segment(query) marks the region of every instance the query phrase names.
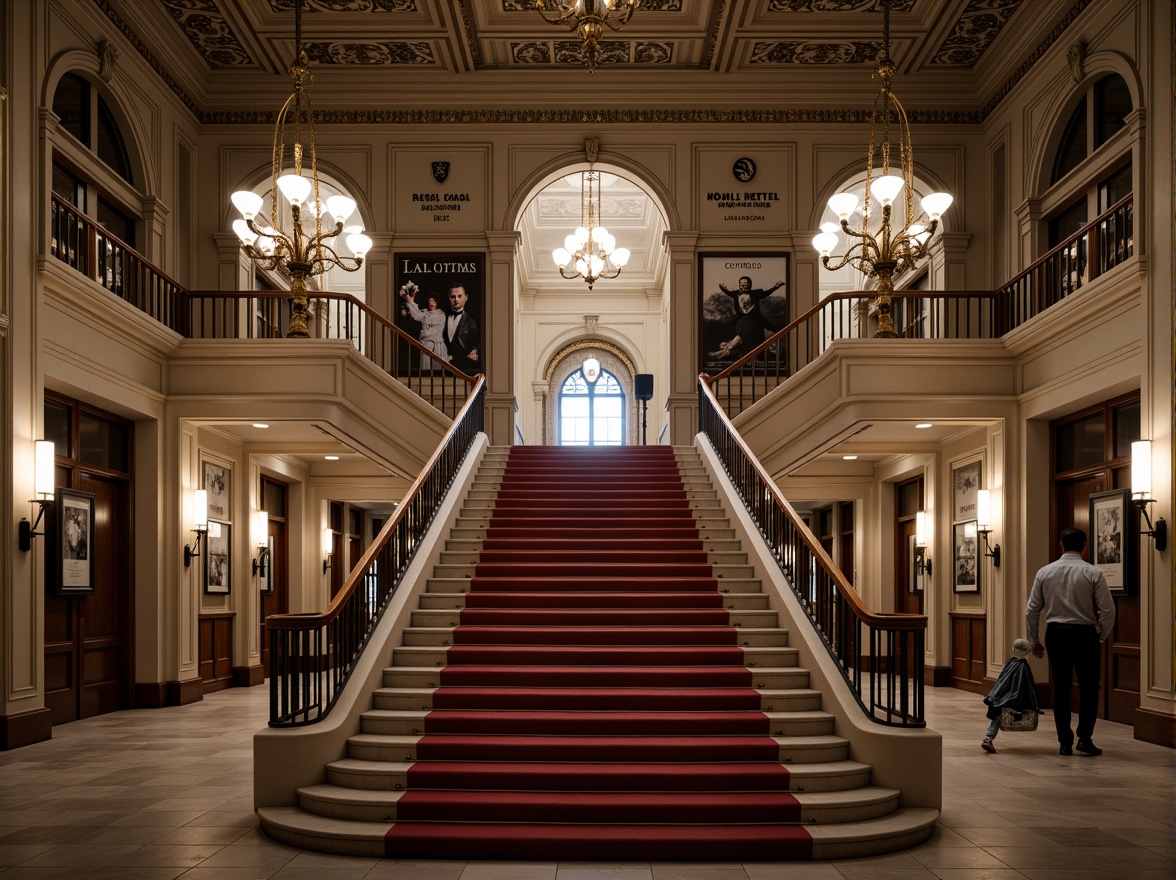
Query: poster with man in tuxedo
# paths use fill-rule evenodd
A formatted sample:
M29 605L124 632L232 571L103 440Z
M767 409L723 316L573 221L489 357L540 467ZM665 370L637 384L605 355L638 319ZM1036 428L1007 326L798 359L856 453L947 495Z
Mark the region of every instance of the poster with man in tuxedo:
M397 253L395 260L395 290L404 290L410 286L417 291L416 300L419 304L434 296L446 314L441 333L448 361L452 366L468 375L483 373L487 370L481 336L483 323L485 254L480 253ZM397 296L396 325L412 338L420 340L423 325L411 315L405 303ZM418 353L403 343L397 357L397 375L406 375L419 364Z

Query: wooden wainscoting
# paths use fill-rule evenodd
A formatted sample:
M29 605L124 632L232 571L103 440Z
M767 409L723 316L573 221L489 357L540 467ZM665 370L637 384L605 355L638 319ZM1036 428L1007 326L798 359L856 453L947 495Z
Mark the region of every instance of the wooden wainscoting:
M233 682L232 644L235 612L220 612L202 613L199 618L199 632L200 654L199 673L204 685L204 694L231 687Z
M949 616L952 624L951 653L951 686L980 694L986 694L989 688L984 683L986 664L986 616L979 614L951 612Z

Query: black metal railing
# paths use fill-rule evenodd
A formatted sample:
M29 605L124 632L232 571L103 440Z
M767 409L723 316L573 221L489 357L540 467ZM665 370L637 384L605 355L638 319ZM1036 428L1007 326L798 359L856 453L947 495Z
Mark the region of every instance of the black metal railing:
M160 323L187 338L222 339L282 338L290 322L289 293L281 291L190 291L160 271L129 246L119 240L56 194L52 195L50 253ZM420 342L352 295L311 291L307 296L311 318L308 325L312 337L348 340L367 359L446 415L453 417L468 397L474 378L435 358Z
M790 583L808 617L867 716L880 724L905 727L924 727L924 658L927 618L922 615L877 613L869 610L737 434L702 375L699 385L700 430L707 436L775 560Z
M893 294L892 317L900 339L998 339L1074 293L1093 279L1134 255L1132 197L1127 196L996 291L897 291ZM716 373L710 384L727 414L734 417L812 362L836 340L871 338L875 329L875 291L854 291L829 295L735 363ZM1088 254L1098 257L1090 262Z
M483 430L483 399L485 378L480 376L452 426L388 522L349 575L339 593L325 610L319 613L271 615L265 622L270 648L270 725L276 727L304 726L322 720L335 705L356 664L424 538L477 434Z

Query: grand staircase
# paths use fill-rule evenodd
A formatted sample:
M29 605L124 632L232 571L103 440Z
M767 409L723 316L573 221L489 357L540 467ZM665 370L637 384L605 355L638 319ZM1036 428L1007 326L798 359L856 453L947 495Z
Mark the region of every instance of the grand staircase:
M906 847L930 834L938 811L899 807L900 791L871 785L871 767L855 761L787 641L694 450L659 446L597 450L541 447L490 449L403 639L344 758L327 764L325 782L298 790L299 807L259 809L264 829L280 840L323 851L394 858L632 861L772 861L842 858Z

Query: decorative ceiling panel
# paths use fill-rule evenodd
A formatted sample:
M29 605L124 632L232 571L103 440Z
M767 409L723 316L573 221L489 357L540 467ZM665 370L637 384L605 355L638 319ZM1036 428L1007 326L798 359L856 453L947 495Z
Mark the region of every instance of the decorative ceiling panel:
M1021 5L1022 0L971 0L962 16L954 25L951 32L929 62L934 65L974 67L984 52L995 40L1004 26Z

